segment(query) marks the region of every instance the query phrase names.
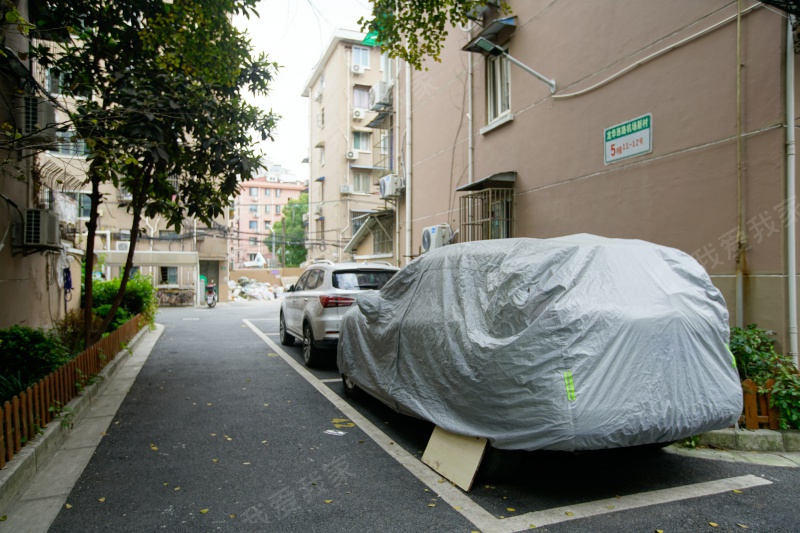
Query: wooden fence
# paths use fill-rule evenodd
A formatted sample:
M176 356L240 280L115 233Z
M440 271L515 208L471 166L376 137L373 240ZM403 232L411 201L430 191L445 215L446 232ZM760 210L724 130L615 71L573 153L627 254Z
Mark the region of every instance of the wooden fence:
M775 430L779 429L778 414L777 410L770 406L770 398L771 396L769 392L763 394L759 393L759 388L752 380L748 379L742 382L742 386L744 398L744 413L739 421L740 426L743 425L747 429L771 429ZM764 387L767 391L771 390L776 380L768 380Z
M147 320L141 315L137 315L122 326L99 341L67 363L8 401L0 408L0 468L33 439L58 415L62 408L81 392L89 383L123 347L129 341L145 326Z

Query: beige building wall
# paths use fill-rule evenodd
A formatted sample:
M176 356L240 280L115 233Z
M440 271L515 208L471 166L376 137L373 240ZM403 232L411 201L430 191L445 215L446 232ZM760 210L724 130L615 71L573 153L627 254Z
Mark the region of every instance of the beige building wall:
M337 30L318 68L312 75L303 93L309 100L309 123L310 131L309 154L310 172L308 234L308 260L327 259L334 261L350 261L350 255L343 252L354 233L352 219L354 215L385 209L387 203L378 196L378 180L383 172L376 166L380 159L375 147L380 141L380 133L366 126L377 114L355 100L354 88L366 91L383 78L382 65L379 48L361 45L365 35L357 32ZM354 48L368 54L369 66L354 73ZM356 135L367 135L366 145L356 146ZM360 117L354 116L358 109Z
M738 217L737 170L741 161L742 199L749 248L744 259L744 322L778 330L782 343L786 336L785 179L785 17L753 2L745 2L740 43L742 64L741 91L737 99L737 4L724 1L628 2L609 5L603 2L553 2L516 0L509 2L517 23L509 38L498 41L514 58L557 82L556 93L523 69L510 65L510 110L504 121L489 123L487 116L487 57L462 50L483 28L476 24L469 32L452 28L439 64L427 61L428 71L412 72L411 132L404 132L405 94L398 96L399 138L410 134L412 149L411 256L420 254L422 228L445 222L460 230L459 187L500 172L515 171L513 235L546 238L583 232L612 237L636 238L675 247L695 256L723 291L735 324L736 229ZM647 115L652 117L652 152L606 164L604 129ZM484 27L502 14L490 13ZM469 140L474 144L471 172ZM468 107L470 87L474 106ZM405 200L398 210L404 217Z

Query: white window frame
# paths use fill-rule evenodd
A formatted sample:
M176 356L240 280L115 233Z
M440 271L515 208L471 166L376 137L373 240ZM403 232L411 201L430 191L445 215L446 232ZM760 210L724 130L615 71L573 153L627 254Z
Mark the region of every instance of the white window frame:
M353 173L353 178L352 182L354 191L357 193L367 194L370 193L371 181L371 177L369 172L363 172L357 171Z
M354 151L370 153L371 152L370 141L370 133L361 131L354 131L352 136L353 140L353 149ZM357 139L361 139L362 141L357 141ZM360 146L363 144L363 147Z
M486 60L486 90L487 120L488 124L498 121L511 114L511 92L510 63L506 57L502 56L493 56L489 55Z
M250 187L249 190L249 196L252 198L258 198L259 192L258 193L259 189L256 187Z
M353 88L353 108L368 109L369 105L369 87L364 86L360 85L355 85Z
M353 46L352 51L352 64L356 64L360 65L365 69L370 69L370 49L365 47L357 46Z

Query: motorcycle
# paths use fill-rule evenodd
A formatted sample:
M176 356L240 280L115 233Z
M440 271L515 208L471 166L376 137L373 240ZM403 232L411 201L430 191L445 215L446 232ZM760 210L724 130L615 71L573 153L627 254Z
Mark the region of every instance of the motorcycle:
M216 305L218 297L215 288L217 287L213 284L209 284L206 288L205 295L205 299L208 306L212 308Z

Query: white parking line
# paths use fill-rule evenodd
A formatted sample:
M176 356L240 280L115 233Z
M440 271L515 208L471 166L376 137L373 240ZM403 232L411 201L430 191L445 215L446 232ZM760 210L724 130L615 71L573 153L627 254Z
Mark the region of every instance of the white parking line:
M771 484L768 480L752 475L736 477L666 489L653 491L529 513L500 520L481 507L459 489L449 483L439 483L441 476L405 450L324 384L338 379L318 379L248 320L243 321L287 363L388 454L400 463L413 475L484 533L510 533L529 529L533 525L540 527L567 521L627 510Z

